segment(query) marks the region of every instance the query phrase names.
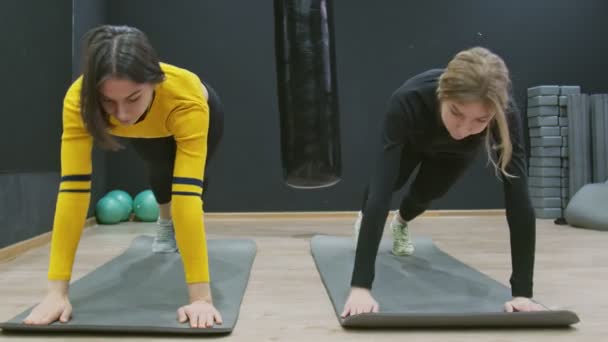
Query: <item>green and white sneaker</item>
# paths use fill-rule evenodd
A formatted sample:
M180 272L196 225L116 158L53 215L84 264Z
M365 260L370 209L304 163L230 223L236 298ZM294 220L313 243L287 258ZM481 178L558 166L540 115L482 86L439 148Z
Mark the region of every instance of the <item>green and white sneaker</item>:
M155 253L172 253L177 252L177 247L175 237L173 224L172 220L164 220L158 219L158 226L155 238L152 245L152 251Z
M397 256L405 256L412 255L415 249L413 244L410 239L408 227L407 223L403 225L397 218L399 212L397 211L394 216L390 226L393 233L393 244L392 253Z

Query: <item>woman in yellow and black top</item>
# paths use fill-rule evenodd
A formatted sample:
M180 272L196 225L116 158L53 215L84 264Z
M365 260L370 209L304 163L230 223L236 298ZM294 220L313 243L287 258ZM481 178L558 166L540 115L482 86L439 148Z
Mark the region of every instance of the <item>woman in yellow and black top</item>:
M49 289L47 295L24 321L29 324L48 324L57 320L68 322L72 310L67 293L75 254L89 206L92 168L91 155L93 143L115 150L121 147L115 136L121 137L130 142L138 154L145 160L152 188L160 207L159 230L153 246L155 252L176 252L176 239L182 258L191 302L178 309L179 322L189 321L192 327L210 327L216 323L221 324L221 316L212 303L203 215L202 196L206 184L203 180L206 163L220 141L223 130L223 115L221 103L213 90L190 71L160 62L144 33L134 28L122 26L101 26L88 32L85 38L84 73L70 87L64 99L61 153L61 178L53 229L49 270Z

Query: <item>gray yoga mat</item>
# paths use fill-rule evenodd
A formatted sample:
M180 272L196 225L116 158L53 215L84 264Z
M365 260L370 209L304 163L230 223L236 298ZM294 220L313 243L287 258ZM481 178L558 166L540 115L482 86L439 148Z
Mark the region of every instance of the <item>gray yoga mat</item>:
M554 146L561 147L562 145L562 137L560 136L544 136L542 137L531 137L530 140L530 146L535 147L556 147Z
M581 89L580 86L576 85L572 86L560 86L560 95L568 95L579 94L581 93Z
M563 190L559 187L551 187L553 188L547 187L546 188L540 187L529 187L529 195L532 197L559 197L560 195L560 190Z
M532 167L560 167L562 166L562 162L561 158L557 157L531 157L529 160L529 166Z
M527 89L527 96L530 97L542 96L553 95L559 95L560 93L560 87L557 85L542 85L540 86L532 87Z
M558 167L537 167L531 166L529 169L529 176L534 177L561 177L562 175L562 168Z
M57 323L46 326L36 326L21 324L22 320L29 314L31 308L23 312L7 322L0 324L0 328L6 331L55 332L117 333L170 334L223 334L230 333L236 324L241 302L248 282L250 270L256 253L256 244L251 240L208 240L208 248L213 299L215 306L222 315L223 323L212 328L190 328L188 323L181 324L177 320L176 312L179 307L188 303L188 295L184 277L182 262L179 254L154 254L151 250L152 236L137 236L126 251L77 281L70 285L70 299L73 309L72 318L67 324Z
M562 217L563 213L561 207L557 207L559 208L534 208L535 217L538 219L554 219Z
M530 97L528 100L528 107L549 106L555 106L559 105L558 96L554 95L550 95L548 96L540 96Z
M503 313L504 302L510 299L510 289L485 275L453 258L436 247L429 238L415 238L416 251L412 257L398 257L390 254L391 243L388 239L381 242L376 265L376 276L372 292L380 307L380 312L350 316L345 319L339 318L349 293L355 251L352 238L316 235L311 242L311 251L317 267L341 325L347 327L372 328L463 327L528 327L567 326L580 321L575 313L568 311L550 311L526 313Z
M579 189L584 185L592 182L592 162L590 105L589 96L584 93L579 95L569 95L568 100L569 140L568 144L569 156L569 192L571 196L576 194Z
M540 116L558 116L559 114L559 107L557 106L542 106L538 107L531 107L527 109L527 112L529 117Z
M560 130L561 128L556 126L553 126L549 127L544 127L530 128L529 133L530 137L535 137L554 136L560 136L561 134Z
M597 183L606 181L608 178L608 94L598 94L596 95L591 95L591 109L592 131L592 146L593 182Z

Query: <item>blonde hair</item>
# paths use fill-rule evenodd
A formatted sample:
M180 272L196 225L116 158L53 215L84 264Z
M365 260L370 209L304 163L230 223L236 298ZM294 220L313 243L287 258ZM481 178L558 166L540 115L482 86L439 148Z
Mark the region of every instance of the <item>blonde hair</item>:
M487 49L479 46L460 52L449 62L439 81L437 96L440 101L448 99L459 102L480 101L494 111L494 115L486 130L485 143L489 162L507 176L512 176L505 171L512 157L512 147L506 115L506 111L509 104L509 92L511 83L507 66L501 58ZM491 146L491 125L495 122L497 126L500 139L495 146ZM492 150L500 151L498 160L494 160L492 156Z

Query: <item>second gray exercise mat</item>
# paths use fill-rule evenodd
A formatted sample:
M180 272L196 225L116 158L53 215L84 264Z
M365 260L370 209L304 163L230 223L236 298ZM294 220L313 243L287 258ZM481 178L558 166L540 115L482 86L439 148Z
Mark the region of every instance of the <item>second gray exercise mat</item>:
M128 250L71 285L70 292L70 300L73 307L73 318L66 324L56 323L46 326L36 326L21 324L22 320L28 315L31 309L26 310L11 320L0 325L3 330L12 331L81 332L109 333L184 334L219 334L231 332L236 323L242 299L248 282L250 271L256 252L256 244L251 240L208 240L208 248L213 300L215 306L222 315L223 323L212 328L190 328L189 323L179 324L176 312L179 307L188 303L188 296L181 259L178 253L166 254L155 254L151 252L152 236L139 236L134 239Z
M341 324L346 327L374 328L457 327L486 327L490 326L527 327L567 326L578 322L577 314L567 311L550 311L527 313L503 313L504 302L510 299L510 289L472 268L451 257L437 248L430 239L424 238L415 239L416 252L414 256L398 257L390 254L391 241L383 240L380 247L376 265L376 276L372 292L380 307L380 312L375 314L363 314L341 319L340 316L349 293L355 251L352 238L326 236L314 236L311 242L311 251L319 272Z

